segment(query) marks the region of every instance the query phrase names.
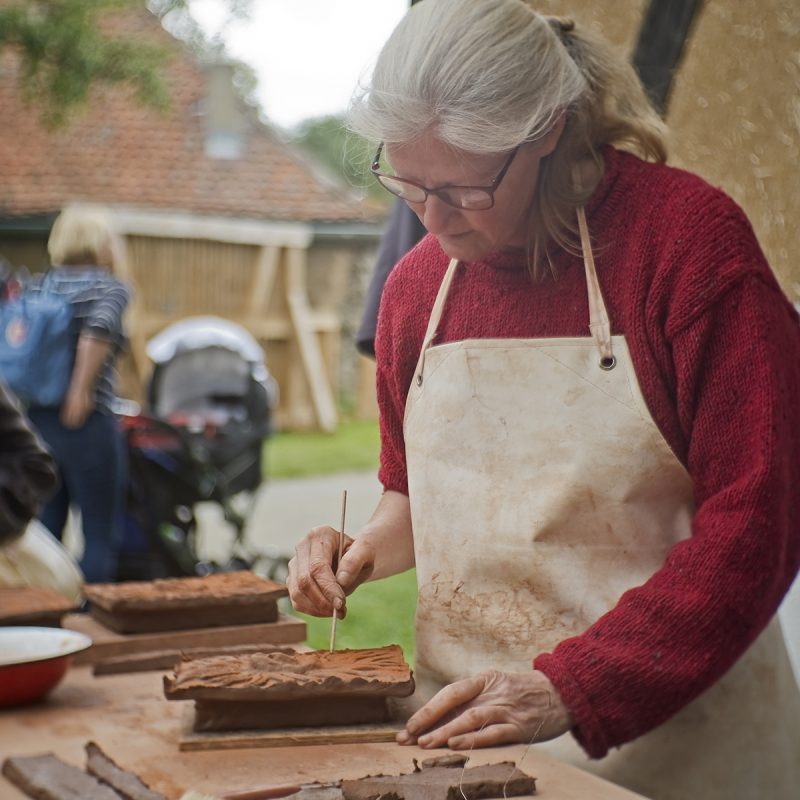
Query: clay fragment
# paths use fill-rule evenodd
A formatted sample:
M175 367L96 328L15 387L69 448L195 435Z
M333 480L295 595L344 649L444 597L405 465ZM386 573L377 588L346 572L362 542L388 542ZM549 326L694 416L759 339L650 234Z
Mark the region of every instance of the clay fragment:
M0 588L0 625L22 625L60 627L62 616L76 609L76 604L53 590L43 587L21 586Z
M513 762L503 762L496 764L472 767L464 767L465 760L462 756L446 757L424 761L421 766L415 762L415 772L394 776L381 775L342 781L343 800L465 800L478 800L536 794L536 779L517 769ZM432 764L447 764L441 767Z
M126 800L167 800L162 794L149 788L137 775L121 768L94 742L88 742L85 746L87 757L87 772L114 789L117 794Z
M37 756L8 757L3 761L2 774L25 794L36 800L74 800L79 797L83 800L120 800L120 795L93 776L74 766L64 762L51 753Z
M89 613L102 624L120 633L143 633L274 622L278 619L277 599L288 594L285 585L260 577L249 571L229 572L199 577L174 578L113 584L86 584L82 590L84 597L90 601Z

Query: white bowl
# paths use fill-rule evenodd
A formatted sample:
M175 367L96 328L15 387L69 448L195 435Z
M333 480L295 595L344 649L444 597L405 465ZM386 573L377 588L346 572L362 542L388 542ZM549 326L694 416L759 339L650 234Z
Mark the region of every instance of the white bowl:
M67 670L72 655L87 649L92 645L91 639L84 634L59 628L48 627L0 626L0 707L20 705L41 698L58 684Z

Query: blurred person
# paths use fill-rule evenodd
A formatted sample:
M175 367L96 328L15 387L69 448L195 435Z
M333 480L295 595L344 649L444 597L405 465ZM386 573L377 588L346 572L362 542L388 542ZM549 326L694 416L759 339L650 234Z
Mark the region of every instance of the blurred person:
M40 586L53 589L75 601L79 600L82 577L76 564L64 547L34 518L44 501L57 485L57 473L54 461L28 423L12 395L0 384L0 587L11 587L25 585Z
M114 413L116 374L116 360L126 341L123 325L123 315L130 298L130 288L113 273L122 256L120 243L106 212L89 208L72 208L64 211L55 221L47 244L52 266L46 276L48 291L68 297L73 313L72 333L75 341L75 361L65 399L58 408L29 406L27 414L54 455L61 477L60 487L44 507L39 519L61 541L71 504L79 508L84 545L80 563L87 583L113 581L117 574L127 482L127 458L123 437Z
M664 130L631 66L603 40L571 21L542 16L521 0L427 0L412 7L383 48L367 88L350 109L351 128L378 145L372 170L380 184L407 203L430 233L393 269L382 296L376 341L377 385L382 440L380 478L385 491L371 520L347 544L338 563L338 532L327 526L313 529L297 547L287 582L295 609L320 616L346 611L346 596L364 582L417 567L416 670L418 708L397 738L400 743L458 749L533 741L547 752L657 800L795 799L800 785L800 697L775 614L800 565L800 327L797 314L779 287L744 213L729 197L694 174L667 166Z

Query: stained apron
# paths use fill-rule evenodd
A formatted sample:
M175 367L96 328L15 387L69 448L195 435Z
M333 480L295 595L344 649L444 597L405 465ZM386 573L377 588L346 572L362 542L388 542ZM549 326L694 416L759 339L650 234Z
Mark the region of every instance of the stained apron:
M404 428L419 596L416 623L418 705L446 684L483 670L530 671L533 657L582 632L613 607L624 591L642 584L662 566L671 547L690 535L693 507L692 481L653 421L641 393L625 339L612 335L592 256L583 209L578 210L590 309L589 338L479 339L432 345L458 263L453 259L439 289L407 400ZM800 796L800 697L776 619L717 684L660 727L598 760L590 760L569 734L536 746L561 759L657 800L797 800Z

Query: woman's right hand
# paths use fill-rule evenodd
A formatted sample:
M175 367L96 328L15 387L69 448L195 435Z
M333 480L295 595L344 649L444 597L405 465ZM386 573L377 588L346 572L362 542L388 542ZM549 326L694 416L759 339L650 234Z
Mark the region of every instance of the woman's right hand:
M295 556L290 560L287 585L291 602L297 611L320 617L332 616L335 608L340 619L346 615L346 597L372 575L375 565L375 551L368 537L357 539L344 535L342 562L337 566L339 542L339 532L328 526L322 526L312 530L296 547Z

